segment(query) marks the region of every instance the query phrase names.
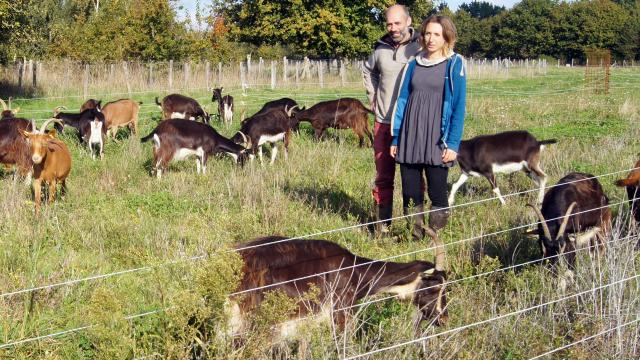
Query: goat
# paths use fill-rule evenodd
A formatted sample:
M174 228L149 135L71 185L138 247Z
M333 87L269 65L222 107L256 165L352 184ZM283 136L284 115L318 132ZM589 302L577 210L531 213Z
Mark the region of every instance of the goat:
M95 159L95 155L93 146L96 146L102 160L104 156L104 139L106 135L105 115L97 108L90 108L85 110L78 114L72 113L59 112L60 107L54 108L54 119L61 120L55 126L58 131L62 132L66 124L78 130L79 141L86 143L93 159Z
M288 113L288 109L296 113L302 110L304 110L307 108L300 108L296 101L290 98L283 98L271 101L264 104L260 110L251 117L264 114L270 112L274 110L283 110ZM292 131L298 131L299 125L299 121L291 121L291 125ZM241 120L241 125L242 125L251 118ZM294 116L292 114L290 117Z
M527 131L509 131L491 135L484 135L461 141L457 156L457 159L461 169L461 174L459 178L453 185L448 200L450 207L454 204L455 195L459 188L466 182L470 175L476 177L483 176L488 180L503 206L505 202L497 185L495 173L511 173L523 169L539 188L538 203L542 202L544 195L544 189L547 180L547 176L540 167L540 154L545 145L557 143L555 139L539 141Z
M240 130L230 139L234 142L252 150L251 159L258 153L261 163L263 162L262 149L262 145L268 142L272 143L270 164L274 163L277 153L277 148L275 144L279 141L284 140L284 155L286 160L288 157L288 150L291 134L291 127L290 118L294 109L288 109L285 105L285 110L281 110L275 109L271 111L257 114L245 120L242 124Z
M57 188L57 184L60 183L62 194L66 193L66 180L70 172L72 162L70 152L64 143L55 137L56 131L54 130L45 133L46 126L52 121L60 121L55 119L49 119L44 123L39 131L34 127L34 132L30 132L23 130L19 130L26 140L29 142L31 158L33 162L33 185L35 205L35 213L39 215L41 204L41 188L43 184L48 186L48 194L49 204L55 200Z
M0 120L5 120L13 118L17 115L20 110L20 107L13 109L11 109L11 96L9 99L9 106L7 106L5 102L1 99L0 100L0 104L2 105L3 109L1 113L0 114Z
M228 126L232 123L233 117L234 106L233 97L229 95L222 96L222 92L223 88L219 88L213 89L212 102L218 101L218 108L219 118L224 121L225 125Z
M359 146L364 147L364 135L366 134L373 145L373 136L369 128L369 123L368 114L373 112L362 104L359 100L351 98L342 98L336 100L326 101L318 103L308 109L302 110L292 115L296 125L299 121L309 121L315 131L315 138L319 139L323 137L327 128L331 128L342 129L351 128L359 138Z
M236 247L243 261L243 277L237 289L238 296L227 299L226 310L231 313L228 330L229 336L243 332L248 326L248 315L264 302L266 293L273 291L281 291L286 295L297 300L297 307L289 322L282 324L279 330L282 337L294 336L296 320L308 314L323 313L334 320L338 327L343 328L351 313L350 307L366 296L382 293L398 295L399 299L412 301L419 309L420 315L416 325L424 321L433 321L442 326L447 320L445 285L446 275L443 269L444 256L443 247L437 254L435 264L418 260L406 263L375 261L355 255L337 244L323 240L286 240L280 236L267 236ZM314 300L304 300L304 294L313 288L319 291Z
M628 174L627 178L618 180L615 183L616 186L622 187L626 187L627 194L628 198L631 203L631 212L636 222L640 222L640 206L639 202L640 198L640 160L635 164L635 168Z
M81 105L80 112L83 112L84 110L91 109L96 109L101 110L101 100L90 99Z
M177 119L175 118L194 120L201 118L203 122L210 123L210 116L195 99L179 94L170 94L163 98L161 103L156 96L155 100L156 104L160 107L163 112L163 119Z
M31 158L29 145L26 139L21 135L21 131L36 131L37 129L32 121L26 119L11 117L0 121L0 163L6 166L16 166L18 175L25 177L25 182L30 185L33 164Z
M557 185L550 189L544 197L541 210L531 204L527 205L533 208L540 221L537 231L543 258L550 257L553 264L557 261L557 255L561 255L567 252L566 256L568 265L573 269L575 265L575 249L584 247L588 244L594 246L597 241L600 249L604 249L602 243L598 238L598 234L607 234L611 227L611 211L608 206L609 201L597 179L591 174L572 172L560 179ZM574 237L567 236L575 233ZM574 209L576 214L572 215Z
M206 174L206 163L210 155L221 152L226 152L242 165L246 157L245 148L220 135L217 131L210 126L190 120L178 119L169 119L162 122L148 135L140 139L143 143L153 139L154 144L153 153L153 165L157 178L161 178L162 171L167 168L169 162L173 160L179 161L193 155L197 157L196 161L197 173L200 173L202 166L202 173Z
M87 109L96 108L104 115L107 135L115 139L119 128L127 126L130 128L134 135L138 135L138 115L140 106L143 102L138 102L128 99L121 99L107 103L103 107L99 107L101 102L91 99L84 103L81 109Z

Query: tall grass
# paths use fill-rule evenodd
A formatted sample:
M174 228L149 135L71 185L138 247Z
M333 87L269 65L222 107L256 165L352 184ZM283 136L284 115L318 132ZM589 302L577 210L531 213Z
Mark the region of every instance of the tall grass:
M146 356L161 358L186 358L197 343L204 356L215 358L271 357L332 358L355 355L415 338L412 306L389 299L359 309L356 321L342 333L330 325L306 322L299 341L272 345L271 326L287 317L287 301L274 294L270 305L257 315L256 326L239 348L229 340L220 334L224 328L223 300L237 282L237 258L224 251L234 244L267 234L300 236L372 220L373 202L370 194L374 173L371 149L357 149L357 139L350 131L331 131L327 141L311 141L311 128L303 124L300 134L294 135L288 162L279 157L274 166L261 166L256 162L239 169L228 157L210 159L207 176L196 176L194 161L173 164L160 182L149 174L151 148L122 132L118 142L107 142L104 161L93 161L72 133L62 136L72 152L73 164L67 196L34 217L31 190L7 171L0 176L0 293L141 266L152 266L144 271L0 298L0 344L92 324L88 330L0 350L2 356L20 358L134 358ZM559 142L544 149L541 162L552 184L572 170L597 175L632 168L640 151L638 117L640 98L634 70L613 69L611 95L595 95L582 86L582 70L549 68L546 75L470 79L465 137L513 129L528 129L540 138L557 138ZM630 321L640 312L637 279L522 314L389 351L374 357L415 358L422 352L437 358L526 358ZM443 328L425 327L420 334L426 336L542 303L638 274L637 233L628 223L627 205L615 208L617 226L606 253L600 256L581 251L576 279L561 293L556 279L544 265L533 264L455 283L448 287L450 323ZM508 198L505 207L495 200L457 208L444 232L451 281L539 258L538 244L520 229L461 243L451 243L531 223L537 220L525 204L535 200L536 191ZM556 353L562 358L638 358L638 323ZM428 243L372 238L365 227L323 235L358 254L376 259L426 248ZM246 97L235 91L237 105L252 114L267 100L289 95L305 104L346 95L366 100L361 87L317 89L249 89ZM30 117L45 118L56 104L79 108L81 98L17 102ZM458 205L494 196L484 179L471 179L458 195ZM134 97L144 102L139 135L146 135L161 117L152 100L160 91ZM521 173L497 178L503 194L533 189L533 183ZM624 192L611 184L625 172L599 179L613 204L626 199ZM394 215L401 215L399 179L396 181ZM187 92L209 106L209 95L205 90ZM397 259L401 261L433 258L429 251ZM404 238L405 221L395 221L391 231ZM227 137L237 129L237 118L230 129L214 124ZM124 317L159 309L163 311L128 320ZM60 92L78 92L77 86L62 87ZM460 171L454 167L449 178L455 181ZM198 260L177 261L200 255L211 255Z

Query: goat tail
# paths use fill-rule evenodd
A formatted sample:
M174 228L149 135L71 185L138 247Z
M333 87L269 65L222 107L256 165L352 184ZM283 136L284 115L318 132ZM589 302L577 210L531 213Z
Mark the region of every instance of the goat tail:
M142 138L141 137L141 142L144 143L152 139L155 134L155 130L153 130L150 134Z
M156 105L161 106L163 105L159 102L157 95L155 98L155 101ZM142 104L141 101L140 104Z
M142 101L138 101L138 104L141 105L144 103ZM157 103L157 99L156 97L156 101Z
M546 145L558 143L556 139L547 139L549 140L544 140L538 141L538 145Z

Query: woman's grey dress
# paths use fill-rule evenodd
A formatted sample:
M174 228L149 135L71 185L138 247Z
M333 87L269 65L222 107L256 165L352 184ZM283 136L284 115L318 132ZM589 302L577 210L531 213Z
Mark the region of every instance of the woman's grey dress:
M442 165L442 149L440 144L441 132L441 117L443 99L445 75L447 60L432 66L424 66L417 63L413 73L410 85L410 94L408 99L403 122L399 134L398 152L396 158L397 163L436 165L443 166L452 166L453 162Z

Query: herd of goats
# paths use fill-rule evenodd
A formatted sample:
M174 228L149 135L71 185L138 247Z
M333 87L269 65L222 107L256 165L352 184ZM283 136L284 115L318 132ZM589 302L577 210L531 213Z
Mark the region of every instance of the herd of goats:
M267 290L280 290L293 298L314 288L320 290L316 302L301 301L292 319L312 314L328 314L337 325L344 326L355 303L363 297L380 293L388 293L413 302L419 308L420 320L441 324L447 320L445 288L446 277L444 245L434 230L426 227L426 233L435 241L435 263L423 261L403 263L372 260L355 255L337 244L322 240L291 240L276 236L264 237L236 247L244 262L243 277L238 289L242 296L228 302L229 334L238 334L248 327L247 315L264 301ZM597 178L589 174L574 172L568 174L544 194L547 176L540 167L541 150L556 140L539 141L527 131L510 131L492 135L485 135L462 141L458 155L461 174L450 190L449 204L453 205L456 192L470 176L485 176L500 201L505 203L496 182L496 174L523 170L538 186L538 206L530 205L540 220L537 230L542 256L555 265L559 257L565 259L570 270L575 268L575 249L587 247L604 251L604 240L611 229L612 217L608 198ZM172 94L155 103L162 109L163 119L150 134L141 138L142 142L153 141L153 171L159 179L170 162L196 157L197 173L206 173L207 158L218 153L227 153L240 165L258 155L262 163L262 145L271 143L271 164L276 159L278 142L284 142L283 151L286 159L292 130L296 132L300 121L310 121L317 138L322 138L327 128L354 129L362 148L365 136L374 141L369 128L369 116L372 112L357 99L347 98L321 102L307 109L299 106L293 99L284 98L268 102L255 114L241 121L240 129L231 139L220 135L210 124L211 117L195 99L178 94ZM92 99L84 103L78 113L63 112L61 107L56 108L52 117L37 128L34 121L17 117L18 109L13 109L0 99L3 109L0 124L0 162L33 183L36 215L40 210L42 185L48 185L48 202L54 201L58 184L64 193L71 168L71 155L64 142L56 136L68 127L76 128L81 143L86 144L93 158L104 156L103 148L106 137L115 137L119 127L129 127L137 136L139 103L126 98L104 104ZM634 202L640 182L640 160L626 179L617 180L616 185L626 187L634 221L640 221L640 211ZM212 101L219 103L218 118L229 127L233 118L234 107L231 95L222 96L222 89L214 89ZM278 332L285 337L295 332L291 323L284 323ZM55 123L55 129L47 130L50 123Z

